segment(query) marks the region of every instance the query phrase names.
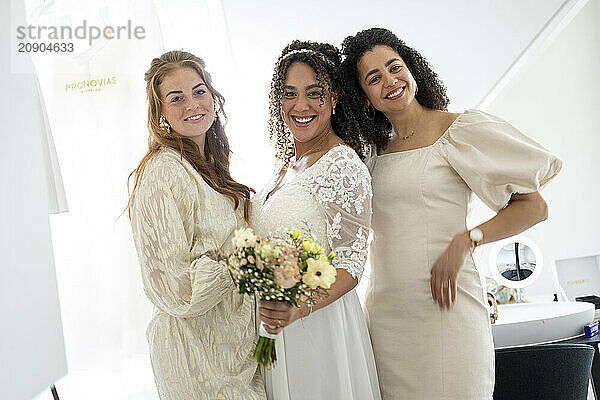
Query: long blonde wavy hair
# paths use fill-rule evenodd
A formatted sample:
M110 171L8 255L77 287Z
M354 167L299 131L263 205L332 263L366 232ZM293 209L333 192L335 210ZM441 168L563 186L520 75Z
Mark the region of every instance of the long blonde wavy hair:
M134 182L133 189L130 194L127 208L131 219L131 210L133 197L137 189L145 167L149 160L163 148L171 148L179 152L195 169L210 187L233 200L235 210L243 201L244 207L244 218L248 218L250 196L253 189L234 180L231 176L229 169L231 152L222 121L226 118L223 107L224 98L212 85L212 78L205 68L205 62L200 58L188 52L176 50L165 53L159 57L152 60L150 68L145 74L146 87L148 103L148 127L149 131L148 150L136 168L128 177L128 188L132 176L134 176ZM200 75L214 99L216 108L219 112L213 123L206 134L204 156L197 145L190 139L178 134L172 130L168 133L161 129L159 122L162 112L162 103L158 88L165 75L180 68L192 68Z

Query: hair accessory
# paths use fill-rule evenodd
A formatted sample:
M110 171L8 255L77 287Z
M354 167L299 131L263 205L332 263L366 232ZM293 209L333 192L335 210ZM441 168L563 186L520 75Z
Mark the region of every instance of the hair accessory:
M168 123L164 115L161 114L161 116L159 120L159 126L162 132L166 134L169 134L171 131L171 127Z
M297 49L289 52L284 55L279 62L280 63L291 56L297 54L303 54L314 55L321 59L323 61L327 63L331 66L335 66L334 62L328 58L322 53L314 50L308 49Z

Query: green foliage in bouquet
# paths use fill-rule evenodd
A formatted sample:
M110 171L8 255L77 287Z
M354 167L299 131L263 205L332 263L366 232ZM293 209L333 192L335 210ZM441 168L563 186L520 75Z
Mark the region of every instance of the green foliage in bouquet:
M250 229L244 228L236 231L233 239L234 251L228 255L227 262L241 294L256 295L260 300L273 301L284 301L299 308L301 301L310 307L314 305L316 291L330 288L336 278L336 270L331 263L334 257L333 251L325 256L324 249L317 244L313 235L303 237L299 229L292 229L285 238L263 238L254 234ZM275 340L261 335L255 353L256 362L267 367L276 362Z

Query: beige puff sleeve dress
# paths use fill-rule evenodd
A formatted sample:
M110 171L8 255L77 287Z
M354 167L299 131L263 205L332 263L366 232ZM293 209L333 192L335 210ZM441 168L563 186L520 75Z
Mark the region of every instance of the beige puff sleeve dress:
M144 291L155 307L153 317L146 331L157 389L161 400L232 399L264 399L265 395L259 370L253 356L255 345L255 329L252 298L239 294L224 263L215 260L217 252L222 251L227 245L234 230L245 223L239 212L234 212L232 201L211 188L186 160L182 160L180 154L170 149L162 149L146 166L133 200L132 229L141 269Z
M468 110L462 114L435 143L428 147L376 156L371 162L373 193L373 221L374 240L371 245L371 274L366 296L365 305L383 399L483 400L492 398L494 379L494 352L486 298L472 257L468 257L458 277L457 303L450 310L442 310L432 299L430 288L430 269L456 234L465 231L471 196L474 191L495 212L505 207L513 193L528 193L538 191L559 172L562 162L537 143L522 134L503 120L478 110Z

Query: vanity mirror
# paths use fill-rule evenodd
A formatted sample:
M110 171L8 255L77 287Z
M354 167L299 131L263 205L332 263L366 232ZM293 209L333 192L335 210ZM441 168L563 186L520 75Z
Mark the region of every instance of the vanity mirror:
M491 272L495 280L502 285L511 288L522 288L528 286L538 278L541 273L543 265L543 261L541 252L537 245L530 239L523 237L514 237L500 241L494 245L490 253L489 263Z

